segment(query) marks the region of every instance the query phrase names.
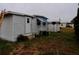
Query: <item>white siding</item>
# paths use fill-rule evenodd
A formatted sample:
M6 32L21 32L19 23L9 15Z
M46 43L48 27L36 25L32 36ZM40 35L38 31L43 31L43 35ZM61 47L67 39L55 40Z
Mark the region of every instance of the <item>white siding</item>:
M41 31L47 31L47 23L46 21L46 26L45 24L44 26L42 21L41 27Z
M36 18L34 19L30 18L32 17L23 16L15 15L11 15L6 17L5 18L2 24L2 26L0 32L0 37L1 37L7 40L12 41L16 41L18 39L15 39L19 36L18 35L22 34L26 36L34 34L37 34L38 32L39 27L38 29L37 26ZM27 18L29 18L29 23L27 23Z
M46 21L42 21L44 20L41 18L37 18L41 20L41 23L38 27L39 31L47 31L47 23ZM46 22L46 25L44 27L43 22L45 22Z
M12 29L13 22L12 24L12 16L8 16L4 18L1 28L1 35L0 36L5 39L11 41L15 41L13 38L12 31L13 27Z
M66 23L61 23L60 26L61 28L65 28L66 27Z
M55 32L60 31L60 25L58 24L52 25L54 24L48 24L48 31Z
M60 31L60 24L57 24L57 31Z
M13 15L13 35L15 40L17 36L21 34L24 34L24 22L25 18L26 17L22 16Z
M23 16L15 15L11 15L6 17L5 17L3 22L2 25L0 32L0 37L1 37L7 40L11 41L15 41L18 39L16 39L18 35L22 34L27 36L30 35L39 33L40 29L41 31L46 30L47 27L42 26L41 28L41 26L39 27L37 26L37 22L36 18L34 19L30 18L32 17ZM27 23L27 18L29 18L29 23Z
M34 18L32 20L32 33L35 34L39 34L39 31L37 25L37 20L38 19Z

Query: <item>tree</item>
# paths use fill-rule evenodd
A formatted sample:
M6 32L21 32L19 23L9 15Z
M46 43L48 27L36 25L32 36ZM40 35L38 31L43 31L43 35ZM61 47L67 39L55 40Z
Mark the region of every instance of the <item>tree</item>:
M77 15L73 20L75 33L77 38L77 42L79 42L79 7L77 11Z

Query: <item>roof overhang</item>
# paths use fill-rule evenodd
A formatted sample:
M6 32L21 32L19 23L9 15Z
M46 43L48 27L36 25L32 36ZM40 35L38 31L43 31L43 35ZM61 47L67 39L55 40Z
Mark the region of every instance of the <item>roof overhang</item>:
M5 16L8 15L14 15L25 16L33 18L33 16L22 13L10 11L6 11L8 12L5 12Z

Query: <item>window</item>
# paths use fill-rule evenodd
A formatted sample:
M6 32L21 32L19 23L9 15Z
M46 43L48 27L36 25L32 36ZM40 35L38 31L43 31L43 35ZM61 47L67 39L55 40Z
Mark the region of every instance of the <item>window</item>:
M44 21L43 23L44 27L46 24Z
M30 22L28 17L27 19L27 23L29 23Z
M40 25L41 23L41 22L38 18L37 20L37 25Z
M53 25L57 24L55 23L57 22L52 22Z

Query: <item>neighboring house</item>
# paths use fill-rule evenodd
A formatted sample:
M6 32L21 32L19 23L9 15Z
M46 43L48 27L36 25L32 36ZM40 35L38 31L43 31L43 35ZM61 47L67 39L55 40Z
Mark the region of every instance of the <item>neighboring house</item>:
M65 23L60 23L60 27L63 28L70 27L74 28L74 24L72 23L67 22Z
M27 37L35 35L38 31L37 30L37 24L36 26L37 22L36 24L36 19L32 16L20 13L9 11L8 10L4 16L4 19L2 24L1 27L0 33L0 37L10 41L17 41L17 39L16 38L21 34L25 36L29 36Z
M67 22L66 27L69 27L74 28L74 24L72 23L68 23Z
M60 30L60 22L56 21L50 21L52 22L48 22L48 31L53 32L59 32Z
M62 22L64 23L60 23L60 28L65 28L66 27L66 23Z
M37 22L37 29L39 33L42 32L46 32L47 30L47 20L48 18L44 16L36 15L33 16L36 18Z

